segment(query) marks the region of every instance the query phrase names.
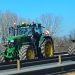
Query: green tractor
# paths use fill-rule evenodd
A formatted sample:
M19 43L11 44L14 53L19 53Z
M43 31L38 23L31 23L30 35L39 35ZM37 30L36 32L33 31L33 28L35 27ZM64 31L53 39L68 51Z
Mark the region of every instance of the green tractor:
M48 31L44 34L42 30L44 27L40 25L42 24L34 24L33 22L33 25L29 24L26 24L18 25L14 28L15 27L10 27L9 29L9 33L11 36L6 39L6 44L7 42L5 53L4 51L3 55L5 59L5 61L14 60L16 59L25 60L37 59L44 58L52 57L54 54L54 46L52 37L50 36L49 35Z

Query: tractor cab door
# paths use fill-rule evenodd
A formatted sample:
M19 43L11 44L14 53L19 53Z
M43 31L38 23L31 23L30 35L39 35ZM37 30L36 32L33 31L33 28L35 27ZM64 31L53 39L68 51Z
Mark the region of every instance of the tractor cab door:
M34 33L35 32L39 33L37 34L42 34L42 29L41 24L33 24Z

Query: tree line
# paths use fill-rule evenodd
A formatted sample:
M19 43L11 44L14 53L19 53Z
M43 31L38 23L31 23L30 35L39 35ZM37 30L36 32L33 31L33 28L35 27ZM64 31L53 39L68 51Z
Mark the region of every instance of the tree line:
M37 19L33 22L38 23L40 22L44 27L47 27L42 31L45 31L45 29L48 29L50 33L50 36L52 36L54 40L54 46L56 51L64 51L68 49L72 42L72 41L70 40L75 39L75 31L73 31L70 33L71 34L67 36L69 37L60 37L62 38L58 37L58 34L57 34L60 28L59 29L60 25L60 21L59 16L55 16L50 14L44 14L42 15L41 15L39 19ZM32 21L28 19L22 17L16 16L18 15L14 13L9 11L4 11L6 12L0 12L0 38L2 38L1 41L2 42L6 41L5 40L9 35L8 31L9 27L14 26L14 24L15 22L17 26L18 25L22 24L22 22L28 23L32 23Z

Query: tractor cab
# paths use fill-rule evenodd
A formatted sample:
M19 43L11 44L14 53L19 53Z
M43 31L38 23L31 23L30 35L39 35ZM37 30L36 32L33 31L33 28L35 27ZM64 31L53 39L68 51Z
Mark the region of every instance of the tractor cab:
M30 36L35 35L33 34L37 32L38 34L42 34L42 29L41 24L32 24L34 25L28 24L29 25L24 24L22 25L17 27L17 35L24 35L28 36L26 35Z
M23 25L18 25L14 28L15 27L9 27L9 33L11 36L20 35L27 35L25 36L29 35L29 36L33 35L36 31L38 34L42 34L42 28L41 24L21 24Z

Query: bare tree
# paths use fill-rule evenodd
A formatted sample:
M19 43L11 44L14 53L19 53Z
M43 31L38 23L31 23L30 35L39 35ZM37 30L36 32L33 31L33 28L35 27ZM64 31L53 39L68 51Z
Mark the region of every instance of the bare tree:
M68 50L69 46L73 43L70 42L68 37L64 36L65 37L55 37L54 42L55 51L58 52L64 52L62 51L66 52L64 51L68 52Z
M41 16L41 20L42 24L47 28L45 29L48 29L50 33L51 36L52 34L52 36L56 34L58 29L59 24L59 20L58 16L54 16L47 14L48 15L43 15Z
M75 30L74 30L70 32L69 36L69 40L74 41L75 39Z
M29 23L31 21L24 18L18 17L15 13L8 11L5 12L1 12L0 15L0 30L2 34L2 38L5 42L5 38L9 36L9 35L8 31L9 27L14 26L15 28L15 25L21 25L23 23L21 22ZM15 23L17 24L14 24Z
M14 25L14 22L18 23L17 22L18 18L17 15L11 12L5 11L7 12L1 12L0 15L0 32L1 30L3 40L5 40L5 38L9 36L8 33L8 29L9 27Z

